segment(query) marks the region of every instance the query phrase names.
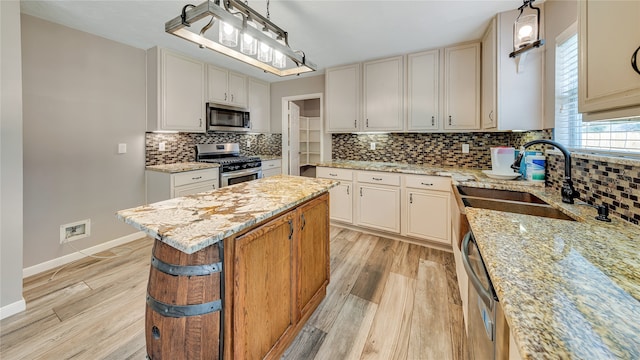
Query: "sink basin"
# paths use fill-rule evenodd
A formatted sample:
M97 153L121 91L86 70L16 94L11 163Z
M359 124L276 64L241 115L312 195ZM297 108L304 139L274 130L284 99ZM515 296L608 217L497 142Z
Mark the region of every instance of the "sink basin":
M478 188L463 186L457 186L459 194L462 196L466 196L502 200L509 200L527 203L548 204L544 201L536 196L526 192L522 192L505 190L488 189L484 188Z
M478 188L463 186L456 186L457 195L465 207L471 207L530 215L564 220L575 221L574 219L560 211L534 195L524 192Z

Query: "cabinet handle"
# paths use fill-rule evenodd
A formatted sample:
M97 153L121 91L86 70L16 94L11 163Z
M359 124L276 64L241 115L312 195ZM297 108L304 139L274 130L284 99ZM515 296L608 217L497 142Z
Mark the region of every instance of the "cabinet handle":
M202 176L197 176L199 177L192 177L192 180L197 180L202 178Z
M338 174L330 173L328 174L331 176L336 177L337 175Z
M372 180L379 181L384 180L381 178L372 177Z
M431 120L433 120L431 122L433 127L434 125L435 127L435 115L434 117L433 115Z
M227 99L227 94L225 91L224 98L225 102Z
M357 120L358 119L354 120L354 128L357 128Z
M449 125L452 125L452 116L449 116Z
M631 60L631 64L633 69L639 74L640 74L640 70L637 63L637 57L639 50L640 52L640 47L638 47L632 55Z
M292 240L294 230L293 225L293 221L291 219L287 222L289 223L290 230L288 239L291 240Z
M349 190L350 186L348 184L346 191L347 195L349 195Z
M489 114L489 118L492 123L493 123L494 120L492 114L493 116L493 109Z
M199 127L202 127L202 120L200 117L199 122Z
M410 193L410 204L414 203L413 202L413 196L412 195L414 194Z
M369 121L367 117L366 122L366 126L368 129L369 125Z
M234 102L234 96L235 95L231 94L231 101Z
M363 196L363 192L361 187L360 189L360 194L361 198Z
M427 186L432 186L435 184L431 183L427 183L421 182L422 185Z
M306 220L304 214L305 213L301 214L301 218L302 222L301 230L305 230L304 229L306 225Z

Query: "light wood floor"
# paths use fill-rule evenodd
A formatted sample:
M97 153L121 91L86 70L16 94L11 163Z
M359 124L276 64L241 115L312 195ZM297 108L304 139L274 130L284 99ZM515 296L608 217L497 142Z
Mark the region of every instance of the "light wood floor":
M466 350L461 307L452 254L344 229L331 227L331 280L326 297L282 359L405 359L409 360L448 359L465 359ZM115 258L99 259L87 258L66 266L50 281L53 270L24 280L24 294L28 310L0 321L0 358L4 360L23 359L145 359L144 320L145 297L152 240L145 238L112 249L98 255Z

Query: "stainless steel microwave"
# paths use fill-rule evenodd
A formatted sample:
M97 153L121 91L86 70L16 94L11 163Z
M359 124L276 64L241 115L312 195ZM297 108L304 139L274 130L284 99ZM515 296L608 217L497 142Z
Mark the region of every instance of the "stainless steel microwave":
M237 132L246 131L250 131L251 127L250 118L250 113L248 109L212 103L206 103L207 123L207 131L233 131Z

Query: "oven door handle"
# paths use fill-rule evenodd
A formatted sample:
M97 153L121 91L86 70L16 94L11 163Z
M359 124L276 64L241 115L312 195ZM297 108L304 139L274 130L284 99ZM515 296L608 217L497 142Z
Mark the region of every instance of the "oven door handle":
M486 306L486 307L490 309L492 300L498 301L495 295L491 293L486 289L483 286L479 278L471 266L469 258L468 246L471 241L473 235L470 230L464 237L461 250L462 254L462 261L464 265L466 272L471 283L477 291L479 297L483 302Z
M241 170L231 172L221 173L221 177L225 177L225 178L241 176L253 174L260 174L261 170L261 168L253 168L249 169Z

